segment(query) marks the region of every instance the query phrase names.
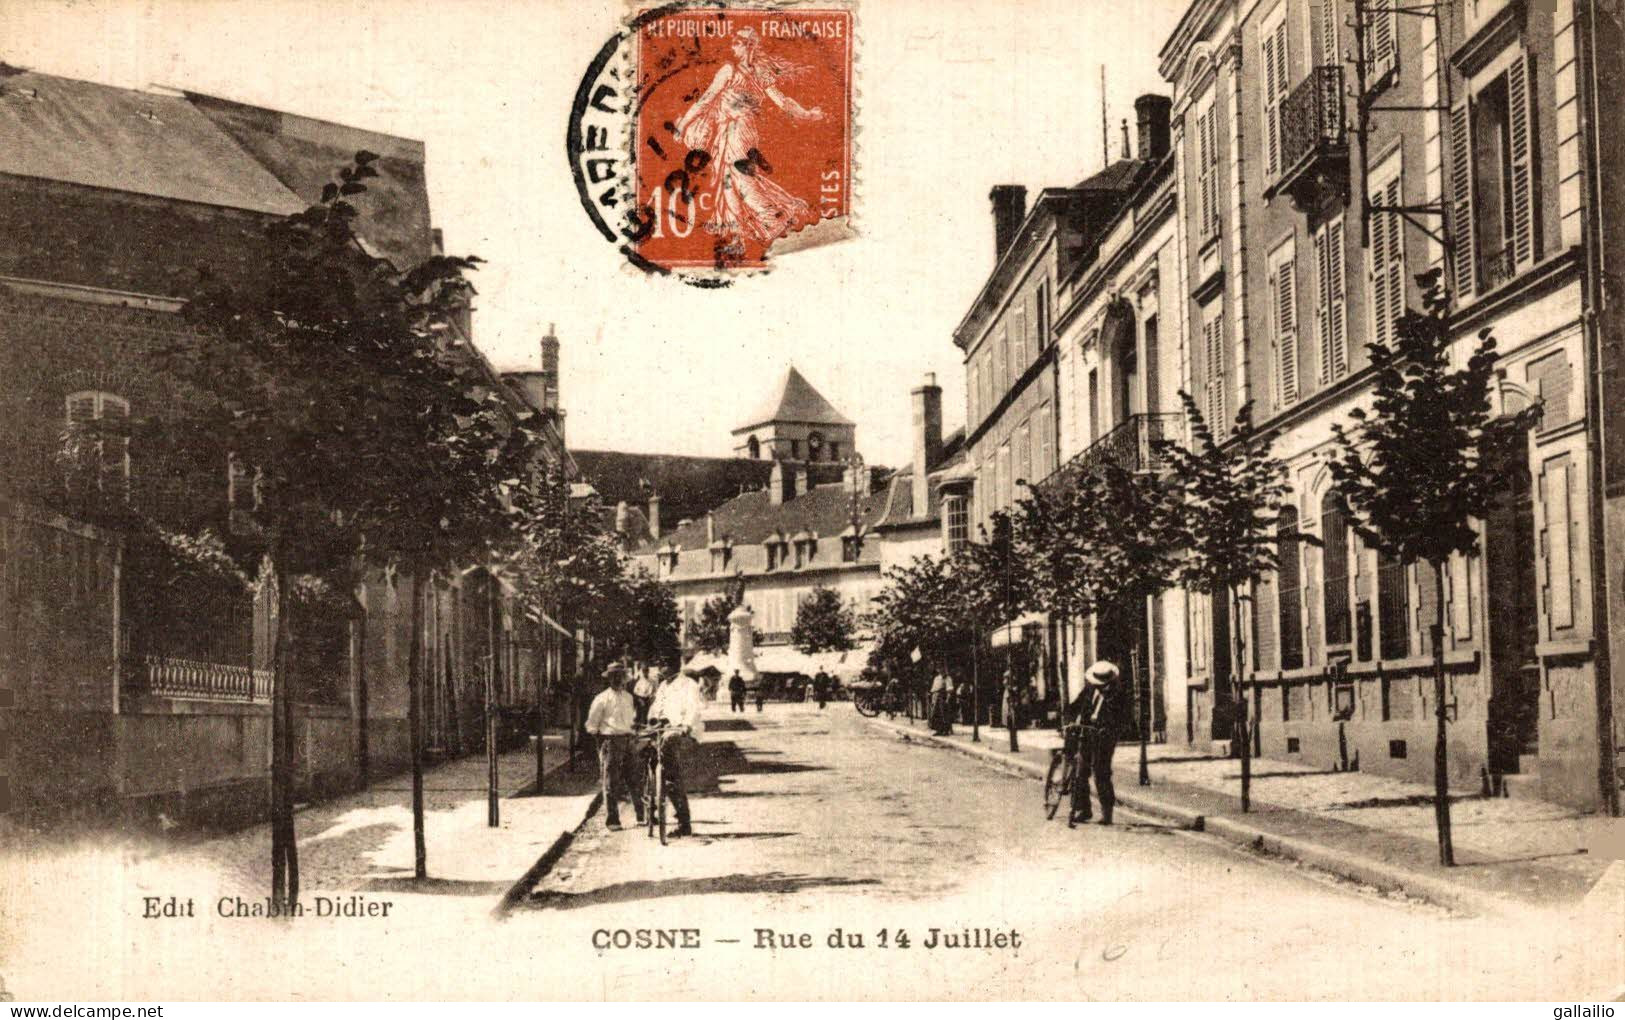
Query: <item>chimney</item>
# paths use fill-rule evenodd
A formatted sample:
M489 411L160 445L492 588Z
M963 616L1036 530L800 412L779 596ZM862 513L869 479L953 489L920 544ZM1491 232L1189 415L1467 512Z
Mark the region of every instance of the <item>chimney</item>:
M546 402L544 409L554 411L559 410L559 342L555 334L554 324L550 323L548 333L541 339L541 356L542 362L541 373Z
M625 500L617 502L615 514L615 531L622 536L627 536L630 530L630 508Z
M771 469L768 486L770 505L775 506L782 505L785 499L787 469L784 462L775 460ZM793 490L793 480L789 483Z
M993 211L995 238L995 259L1001 258L1013 242L1026 214L1026 188L1020 185L1004 184L994 186L990 193Z
M1129 159L1133 157L1131 150L1128 123L1125 117L1121 122L1121 137L1122 135L1121 156L1122 159Z
M661 535L661 520L660 516L661 498L657 493L651 493L648 503L648 522L651 538L655 540L659 539Z
M707 510L706 517L706 541L708 546L714 543L717 539L715 521L713 512Z
M1137 98L1134 103L1137 116L1138 136L1138 159L1156 162L1167 156L1170 144L1170 122L1171 98L1156 94L1146 94Z
M940 462L942 454L942 389L936 384L935 373L927 373L921 386L912 391L913 452L912 481L913 516L925 516L928 507L929 489L928 473Z

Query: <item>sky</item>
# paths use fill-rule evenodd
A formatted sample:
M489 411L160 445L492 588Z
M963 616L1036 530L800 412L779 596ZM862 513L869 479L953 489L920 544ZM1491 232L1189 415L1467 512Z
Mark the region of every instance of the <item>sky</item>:
M964 371L951 335L993 266L989 189L996 183L1023 183L1030 191L1073 183L1101 167L1101 65L1113 159L1137 94L1170 91L1156 71L1157 56L1184 7L1184 0L863 0L857 8L855 239L786 256L771 273L710 291L634 271L593 228L578 201L563 148L568 110L583 71L628 8L599 0L5 0L0 3L0 60L41 71L129 87L178 87L425 141L431 207L449 252L481 256L475 340L501 369L539 366L539 339L552 323L561 341L561 390L571 447L728 456L731 431L793 364L857 426L857 446L870 463L903 464L911 449L909 392L931 371L943 387L947 427L964 422Z

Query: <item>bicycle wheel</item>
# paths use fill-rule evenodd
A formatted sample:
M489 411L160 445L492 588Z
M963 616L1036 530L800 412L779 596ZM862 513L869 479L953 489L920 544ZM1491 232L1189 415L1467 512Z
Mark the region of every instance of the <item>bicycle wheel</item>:
M646 759L643 796L644 806L644 817L647 828L647 836L651 837L655 835L656 821L655 814L662 800L659 783L661 777L657 754L649 754Z
M666 799L663 783L664 775L662 755L657 754L655 760L655 786L657 799L652 817L657 816L658 837L662 846L667 845L666 806Z
M854 706L861 716L874 717L878 715L880 710L879 700L870 692L864 691L855 695L853 701Z
M1044 786L1044 806L1046 819L1053 819L1070 787L1070 773L1072 762L1064 753L1053 753Z

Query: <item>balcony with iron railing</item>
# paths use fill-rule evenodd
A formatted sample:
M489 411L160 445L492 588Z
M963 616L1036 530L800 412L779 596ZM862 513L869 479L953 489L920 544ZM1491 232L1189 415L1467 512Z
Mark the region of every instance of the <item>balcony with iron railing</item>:
M1166 459L1156 447L1160 441L1178 441L1181 415L1174 413L1140 413L1130 415L1061 466L1041 483L1046 488L1060 483L1063 479L1088 474L1108 463L1133 473L1158 472L1166 469Z
M1266 197L1286 193L1298 210L1305 211L1320 205L1332 189L1346 197L1349 174L1342 66L1322 65L1314 68L1283 100L1280 113L1281 174L1266 191Z
M1486 251L1479 253L1477 260L1477 292L1482 295L1490 292L1513 279L1518 273L1516 252L1513 244L1509 242L1499 250Z

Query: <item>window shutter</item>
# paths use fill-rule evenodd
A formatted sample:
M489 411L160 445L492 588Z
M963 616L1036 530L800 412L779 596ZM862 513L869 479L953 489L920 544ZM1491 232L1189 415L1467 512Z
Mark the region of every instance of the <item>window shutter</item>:
M1262 39L1262 60L1265 76L1264 119L1266 178L1273 180L1280 171L1280 147L1278 106L1281 83L1279 76L1279 61L1280 33L1273 30Z
M1337 0L1313 0L1312 4L1311 29L1315 33L1314 48L1318 65L1332 65L1341 63L1337 48Z
M1451 205L1450 223L1453 245L1453 280L1458 307L1473 294L1476 275L1473 227L1471 120L1469 103L1463 102L1451 110L1451 155L1450 159Z
M67 420L70 425L79 425L95 420L95 394L89 393L72 395L67 398Z
M1344 220L1340 217L1326 226L1325 231L1328 269L1326 298L1330 330L1331 378L1336 380L1346 373L1348 364L1347 339Z
M1295 265L1294 258L1290 257L1279 266L1276 283L1277 315L1277 330L1280 360L1280 392L1282 405L1289 405L1297 400L1297 338Z
M1513 61L1507 71L1508 112L1513 233L1512 241L1517 265L1523 267L1532 264L1535 257L1533 163L1535 156L1532 141L1532 124L1533 112L1530 106L1530 69L1525 59L1521 57Z
M1284 18L1275 30L1274 56L1276 65L1275 80L1275 88L1272 99L1273 109L1270 119L1278 138L1284 129L1280 126L1281 107L1290 84L1289 54L1286 22ZM1278 158L1274 165L1277 173L1284 169L1284 160Z
M1390 342L1394 334L1394 322L1405 311L1405 268L1403 236L1406 221L1400 213L1388 213L1383 219L1377 242L1383 246L1382 277L1375 283L1384 293L1387 318L1378 323L1377 337L1383 342ZM1380 202L1391 207L1399 206L1403 200L1401 179L1397 177L1384 188Z
M1396 33L1398 16L1392 6L1403 0L1378 0L1379 6L1367 8L1367 36L1366 40L1367 80L1368 87L1378 82L1396 65L1397 48Z
M1209 426L1216 440L1224 434L1227 420L1225 402L1222 317L1215 317L1204 324L1208 395L1208 405L1206 411Z

